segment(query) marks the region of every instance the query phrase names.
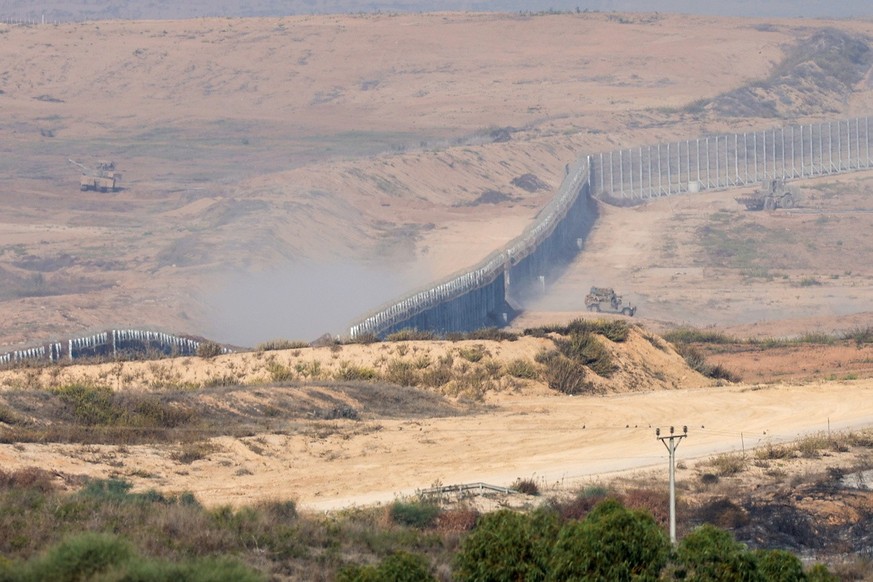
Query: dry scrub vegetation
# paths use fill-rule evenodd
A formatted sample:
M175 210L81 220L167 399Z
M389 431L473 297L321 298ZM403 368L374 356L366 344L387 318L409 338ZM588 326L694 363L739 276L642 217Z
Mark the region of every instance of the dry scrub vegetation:
M369 337L362 343L331 343L322 347L301 347L300 342L272 341L257 352L83 365L34 366L0 372L0 421L5 426L0 441L8 443L44 442L129 445L151 443L190 444L221 436L242 438L264 433L292 434L308 430L312 421L350 420L357 426L335 425L330 431L378 430L377 420L427 418L469 413L488 401L490 395L540 390L545 386L563 394L587 394L673 388L706 382L688 369L672 346L641 329L620 320L576 320L565 326L549 326L525 330L522 335L490 329L442 340L432 340L432 335L404 330L381 342Z
M26 572L43 572L59 554L97 545L113 554L128 572L231 572L239 577L332 580L369 568L416 567L443 581L451 579L458 551L485 511L501 506L552 512L561 523L584 518L599 502L612 497L631 509L649 511L662 529L667 520L665 489L651 487L652 478L632 476L570 490L536 476L515 479L513 495L482 496L424 494L379 506L339 510L328 515L303 513L285 496L235 506L211 503L196 492L161 488L168 471L197 478L207 463L219 465L241 487L260 470L258 465L297 438L326 465L345 455L341 446L364 435L377 436L391 426L406 433L436 419L464 418L509 406L512 399L578 394L600 399L608 394L719 384L693 371L669 341L618 318L587 320L527 329L520 333L490 330L444 340L406 330L387 340L311 347L276 339L255 352L146 361L6 370L1 376L0 415L3 442L12 454L32 455L37 447L61 442L70 457L113 468L107 476L25 468L0 473L0 509L6 514L3 554ZM851 526L849 516L867 516L867 493L836 494L840 478L868 469L873 440L867 432L812 436L795 444L777 444L680 467L680 533L687 535L699 524L717 524L753 547L777 547L824 555L856 547L867 530ZM684 329L671 338L674 342L722 345L719 337ZM826 527L817 525L825 505L847 517ZM837 572L867 572L864 563L832 561ZM166 456L161 468L136 461L138 454ZM82 532L114 532L108 537L82 537ZM803 502L793 502L789 492L804 492ZM426 443L430 435L405 437ZM753 495L748 484L760 483Z

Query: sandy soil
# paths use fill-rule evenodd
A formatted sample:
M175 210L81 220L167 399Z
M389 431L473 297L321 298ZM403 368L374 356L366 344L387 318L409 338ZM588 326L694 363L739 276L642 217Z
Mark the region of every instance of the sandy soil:
M802 385L739 386L573 398L551 395L511 396L498 399L493 410L464 417L416 420L382 420L349 427L341 426L355 421L333 421L337 426L321 435L264 435L242 440L225 437L214 439L218 451L187 466L169 459L169 449L154 446L2 445L0 459L6 469L37 465L74 475L115 476L131 480L140 488L154 488L169 492L193 491L203 503L240 505L263 499L295 499L303 508L324 509L388 501L432 485L480 482L508 486L518 478L533 478L545 484L565 488L604 479L605 474L663 465L666 453L654 437L654 427L689 425L689 435L678 455L683 460L790 440L812 432L869 426L873 418L873 383L866 380Z
M676 113L684 105L766 75L792 41L823 25L868 32L869 22L769 21L658 15L563 14L557 15L434 14L426 15L311 16L267 19L112 22L1 28L0 54L7 67L0 80L3 122L0 198L6 210L0 223L0 345L18 346L119 325L147 325L250 344L276 336L311 339L326 331L342 331L348 320L405 291L470 264L518 234L551 194L550 189L528 192L510 181L529 172L553 189L561 181L564 165L580 154L734 128L771 125L773 120L714 121ZM67 157L91 164L99 158L113 158L124 175L124 191L110 195L77 191L78 170L67 163ZM872 95L866 85L857 87L841 114L868 111ZM479 202L488 191L499 192L503 202ZM497 129L507 130L510 140L494 143ZM332 266L319 276L312 263Z
M552 392L539 382L499 378L484 393L460 392L461 403L480 398L483 402L462 414L390 415L388 402L365 405L316 380L307 387L271 388L269 370L311 370L318 361L321 377L332 377L341 367L370 365L384 373L393 361L436 362L449 354L469 375L490 365L533 356L551 343L548 339L527 337L514 342L422 342L300 349L256 354L235 354L204 360L197 358L11 371L0 374L0 385L5 391L66 385L72 382L96 382L129 392L202 391L202 399L234 409L242 396L213 394L203 386L234 383L250 385L248 405L265 408L279 397L294 399L303 411L324 398L363 410L361 420L312 420L271 416L272 430L255 430L249 437L216 437L204 458L187 463L178 459L186 445L132 445L26 444L0 445L0 461L6 469L34 465L53 468L73 483L79 475L125 478L141 489L155 488L168 492L193 491L203 503L240 505L263 499L293 498L303 507L319 510L389 501L432 485L482 482L509 487L517 478L532 478L555 492L603 479L608 475L661 466L666 453L654 437L654 427L688 426L689 435L680 452L683 460L790 440L807 433L863 427L873 422L873 383L869 380L808 380L802 383L718 385L691 371L672 349L644 331L634 330L626 343L606 342L621 370L611 379L593 378L603 394L569 397ZM761 371L779 368L781 355L765 352L756 361ZM476 364L463 359L463 352L481 345L487 356ZM440 389L446 394L460 394L452 383Z

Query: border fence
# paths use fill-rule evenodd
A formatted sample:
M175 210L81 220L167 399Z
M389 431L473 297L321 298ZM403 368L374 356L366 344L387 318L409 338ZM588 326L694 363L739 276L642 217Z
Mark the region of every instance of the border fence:
M39 361L60 362L92 357L103 357L114 358L127 355L157 353L165 355L196 355L202 341L192 338L153 331L134 329L120 329L107 331L57 342L52 342L39 346L21 349L0 354L0 365L13 365L29 361Z
M792 125L760 131L706 136L694 139L606 152L580 158L568 173L552 201L521 236L470 269L376 309L350 326L349 336L353 339L368 335L383 336L406 327L437 332L469 331L480 327L500 325L507 321L513 300L521 300L539 285L545 286L545 278L571 259L581 247L597 215L594 198L618 204L628 203L675 194L742 187L775 179L800 179L870 169L872 165L868 116L813 124Z
M593 195L608 201L639 200L680 193L740 187L775 179L800 179L872 168L869 123L867 116L851 119L813 124L794 125L762 131L708 136L695 139L612 151L591 156L591 186Z
M549 279L579 252L598 215L596 199L621 204L682 193L741 187L774 179L808 178L871 169L873 165L868 116L837 121L788 126L761 131L707 136L695 139L606 152L579 158L573 163L552 200L539 213L521 235L470 268L379 307L350 325L348 336L355 340L369 335L381 337L402 329L428 330L441 333L469 331L483 327L504 325L512 315L513 305L522 304L532 295L541 295ZM116 357L121 353L157 352L169 355L195 355L202 341L154 331L128 329L115 330L0 354L0 366L30 360L58 361L93 356Z

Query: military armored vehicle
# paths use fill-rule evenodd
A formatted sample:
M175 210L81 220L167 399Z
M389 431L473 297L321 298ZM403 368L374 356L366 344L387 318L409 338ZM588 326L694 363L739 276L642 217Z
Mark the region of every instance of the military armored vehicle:
M739 203L745 205L747 209L752 211L763 210L771 211L780 208L789 209L795 207L798 201L798 196L796 192L784 183L783 179L774 179L764 182L763 188L755 191L752 195L734 199Z
M591 287L590 291L585 298L585 304L588 311L595 312L618 313L631 317L635 316L636 307L629 304L624 306L622 297L616 294L612 288Z
M67 161L83 170L80 179L80 190L83 191L117 192L120 188L119 183L121 179L121 174L116 171L115 162L104 160L99 161L95 169L90 168L71 159Z

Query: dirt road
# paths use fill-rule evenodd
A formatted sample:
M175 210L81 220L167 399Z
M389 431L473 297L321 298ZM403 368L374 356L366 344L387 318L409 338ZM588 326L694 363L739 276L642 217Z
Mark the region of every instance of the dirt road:
M432 485L483 482L507 486L518 478L533 478L544 486L569 487L596 480L604 474L663 465L667 451L655 440L654 427L689 425L689 438L680 446L678 458L685 461L719 452L737 451L821 431L865 427L873 423L873 380L785 385L736 386L566 398L542 393L497 396L492 409L468 416L420 420L336 421L319 423L308 432L289 435L258 435L247 439L216 438L217 451L186 466L170 459L169 448L152 446L10 445L0 446L0 463L7 469L35 465L73 474L121 477L133 481L138 489L156 488L167 492L190 490L204 503L242 505L264 499L296 499L303 509L322 510L387 501ZM694 469L684 469L677 474L680 481Z

